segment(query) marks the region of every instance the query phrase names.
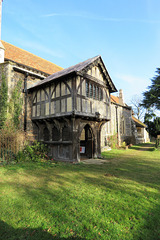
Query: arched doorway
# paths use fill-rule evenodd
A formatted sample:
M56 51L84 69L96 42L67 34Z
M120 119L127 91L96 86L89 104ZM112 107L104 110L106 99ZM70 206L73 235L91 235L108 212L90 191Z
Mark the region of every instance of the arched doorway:
M93 132L90 126L87 124L83 129L81 133L80 140L80 157L81 159L92 158L94 156L95 148L95 144Z

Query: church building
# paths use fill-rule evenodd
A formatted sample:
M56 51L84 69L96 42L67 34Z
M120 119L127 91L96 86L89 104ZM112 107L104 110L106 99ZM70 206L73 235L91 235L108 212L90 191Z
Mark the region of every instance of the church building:
M0 41L0 86L4 77L8 87L8 97L10 99L17 84L21 83L21 89L18 96L23 99L23 101L20 118L20 128L24 131L31 142L35 140L45 143L49 146L49 155L56 160L71 161L75 162L85 158L101 157L101 147L107 144L107 137L116 133L119 144L129 138L131 143L133 133L132 128L132 109L121 102L122 98L116 98L110 94L118 92L106 68L101 56L97 56L75 65L68 68L64 69L48 61L4 41Z
M37 140L48 144L50 151L50 156L57 160L78 161L83 158L99 157L101 153L101 130L103 125L111 119L110 98L110 94L117 91L100 56L94 57L74 66L64 69L56 65L1 40L4 47L4 60L0 63L1 80L4 74L8 85L8 95L10 97L14 88L19 81L22 81L22 90L19 95L23 97L23 103L21 119L21 127L27 134L30 140Z

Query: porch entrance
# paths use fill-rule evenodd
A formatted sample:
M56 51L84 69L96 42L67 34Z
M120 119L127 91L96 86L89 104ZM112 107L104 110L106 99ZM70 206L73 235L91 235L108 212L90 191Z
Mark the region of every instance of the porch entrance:
M83 159L89 158L93 158L95 149L95 144L93 132L90 126L87 124L82 131L80 138L80 158Z

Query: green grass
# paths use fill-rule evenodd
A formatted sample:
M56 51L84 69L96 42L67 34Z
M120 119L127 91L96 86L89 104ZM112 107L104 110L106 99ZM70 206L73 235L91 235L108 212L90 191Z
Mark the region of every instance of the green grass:
M114 150L103 153L103 156L108 159L104 165L94 165L62 163L53 164L39 163L22 163L14 165L0 166L0 240L20 240L81 239L105 239L118 240L122 239L135 240L160 240L160 151L154 151L151 145L134 146L128 150Z

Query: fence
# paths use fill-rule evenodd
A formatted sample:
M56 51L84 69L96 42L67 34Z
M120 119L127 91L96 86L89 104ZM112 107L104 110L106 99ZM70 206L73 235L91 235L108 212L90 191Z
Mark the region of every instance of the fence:
M9 134L5 134L2 132L0 132L0 162L7 161L7 162L14 161L16 158L17 153L22 149L25 143L25 139L24 134L19 132L13 133L13 132Z

